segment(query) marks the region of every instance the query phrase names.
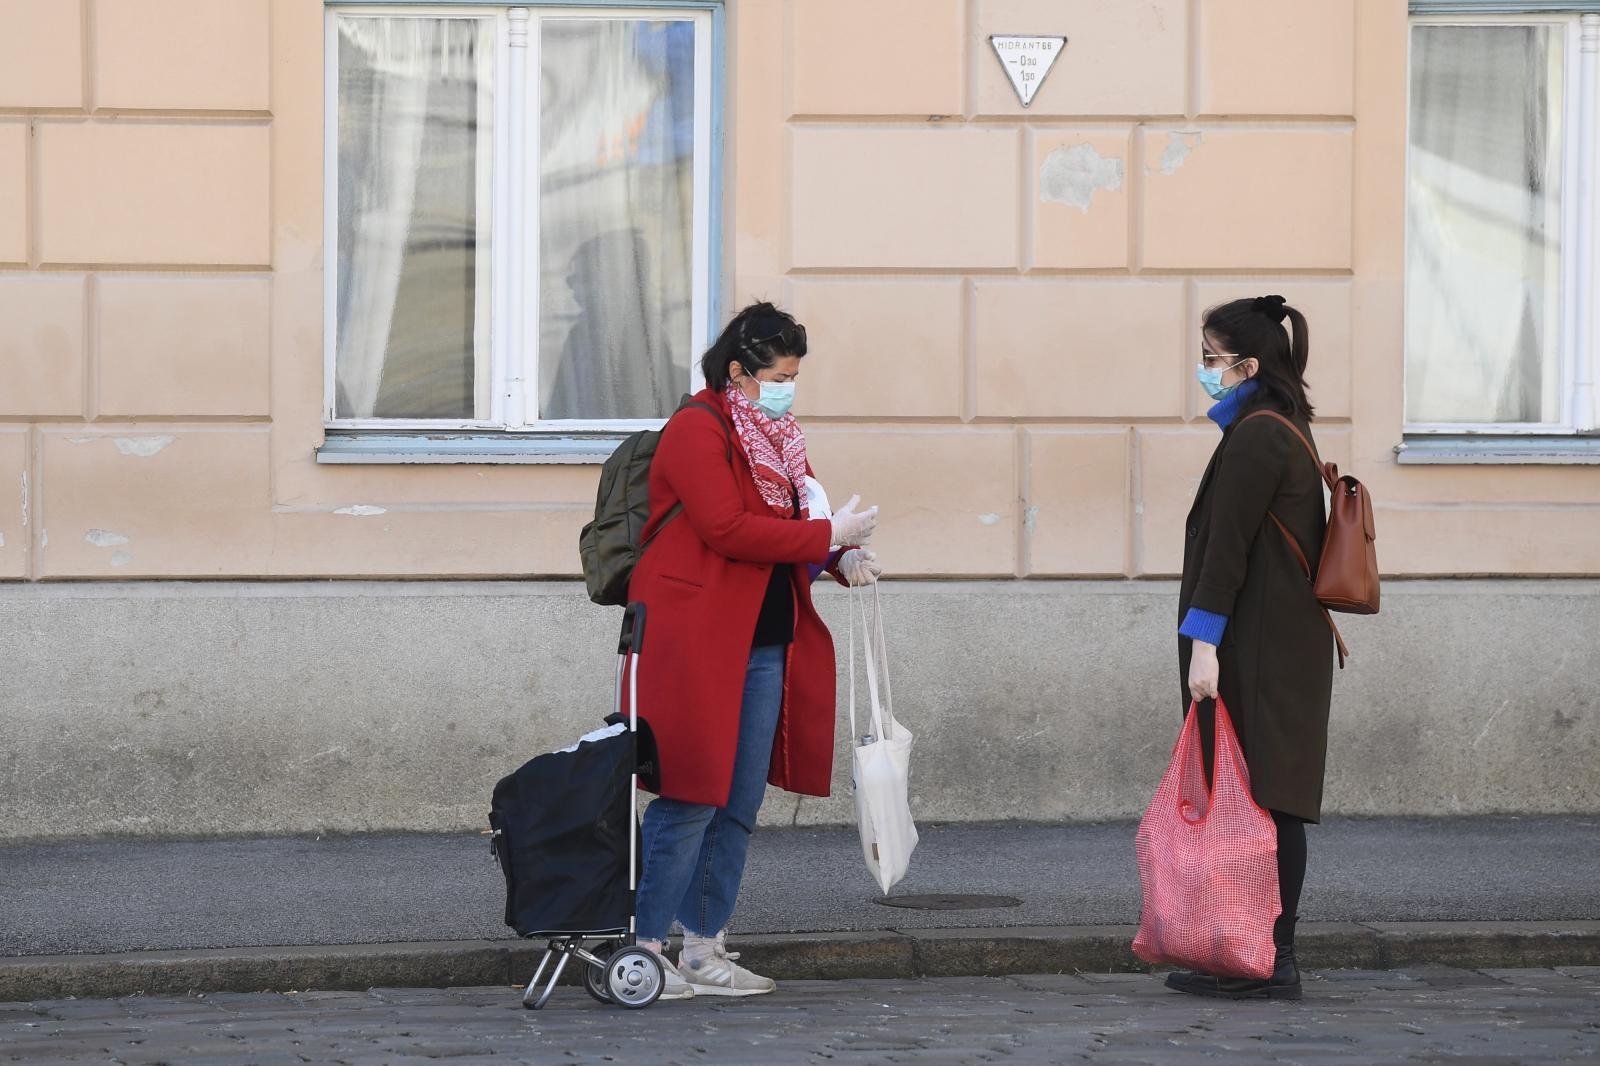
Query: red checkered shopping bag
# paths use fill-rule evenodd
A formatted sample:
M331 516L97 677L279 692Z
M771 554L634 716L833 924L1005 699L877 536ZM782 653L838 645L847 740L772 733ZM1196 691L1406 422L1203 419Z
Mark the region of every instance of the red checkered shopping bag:
M1220 698L1216 701L1214 786L1207 790L1196 705L1191 705L1170 762L1136 835L1136 851L1143 895L1141 921L1132 951L1146 962L1172 964L1217 976L1267 978L1274 972L1273 926L1281 910L1276 858L1276 830L1270 815L1252 800L1248 772L1229 716Z

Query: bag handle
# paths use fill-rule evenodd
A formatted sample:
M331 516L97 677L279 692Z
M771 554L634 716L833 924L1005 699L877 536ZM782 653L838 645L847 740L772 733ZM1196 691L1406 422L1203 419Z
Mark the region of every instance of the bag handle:
M857 696L856 673L856 617L859 610L862 623L862 647L866 663L868 693L872 727L878 740L887 740L894 721L891 708L886 716L880 695L876 657L883 652L881 600L874 599L874 619L869 619L866 606L861 600L862 595L856 587L851 587L849 595L849 713L852 746L858 745L860 735L856 715ZM885 654L883 663L885 689L888 683L887 659Z
M887 740L898 726L893 710L892 695L880 592L875 581L872 585L872 611L874 647L875 653L867 662L869 682L873 679L874 663L878 663L878 671L881 675L882 698L879 713L882 720L880 736Z
M887 650L887 642L884 635L883 611L881 603L881 595L878 584L875 580L872 585L876 623L878 650L881 657L883 685L884 705L891 730L899 726L894 714L889 664Z
M1224 792L1252 807L1259 807L1247 787L1241 791L1239 787L1240 779L1237 772L1244 762L1240 749L1236 727L1224 700L1219 696L1212 700L1213 732L1212 758L1210 766L1210 779L1206 786L1207 806L1203 817L1208 818L1218 799L1219 792ZM1185 722L1185 733L1193 728L1195 735L1189 754L1204 763L1203 751L1198 736L1199 701L1192 701ZM1234 765L1235 774L1225 776L1220 773L1225 758ZM1181 734L1179 744L1185 739Z

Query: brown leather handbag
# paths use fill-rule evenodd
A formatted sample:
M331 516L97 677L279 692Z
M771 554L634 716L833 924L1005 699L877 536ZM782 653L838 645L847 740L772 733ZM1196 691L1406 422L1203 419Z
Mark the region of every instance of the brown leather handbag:
M1375 546L1375 528L1372 502L1364 485L1351 475L1340 476L1336 464L1322 462L1311 442L1291 420L1276 412L1263 410L1246 417L1271 417L1287 426L1305 447L1330 490L1331 502L1322 553L1315 572L1297 541L1280 519L1269 511L1269 516L1281 531L1313 587L1314 596L1326 611L1371 615L1380 611L1380 581ZM1349 653L1330 615L1327 619L1336 639L1341 669Z

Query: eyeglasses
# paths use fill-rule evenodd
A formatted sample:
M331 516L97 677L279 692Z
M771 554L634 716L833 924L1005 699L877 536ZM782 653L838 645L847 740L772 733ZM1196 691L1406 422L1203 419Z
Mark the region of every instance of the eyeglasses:
M1219 361L1231 359L1235 362L1220 368L1225 370L1234 368L1250 357L1217 353L1203 348L1201 354L1201 366L1213 369L1218 369L1210 365L1213 360Z

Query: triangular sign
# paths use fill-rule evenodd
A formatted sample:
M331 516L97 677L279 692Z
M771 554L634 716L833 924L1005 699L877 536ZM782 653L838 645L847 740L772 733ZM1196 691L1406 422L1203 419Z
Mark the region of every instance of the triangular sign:
M989 39L1011 81L1023 106L1028 108L1045 78L1064 49L1067 38L1062 36L994 35Z

